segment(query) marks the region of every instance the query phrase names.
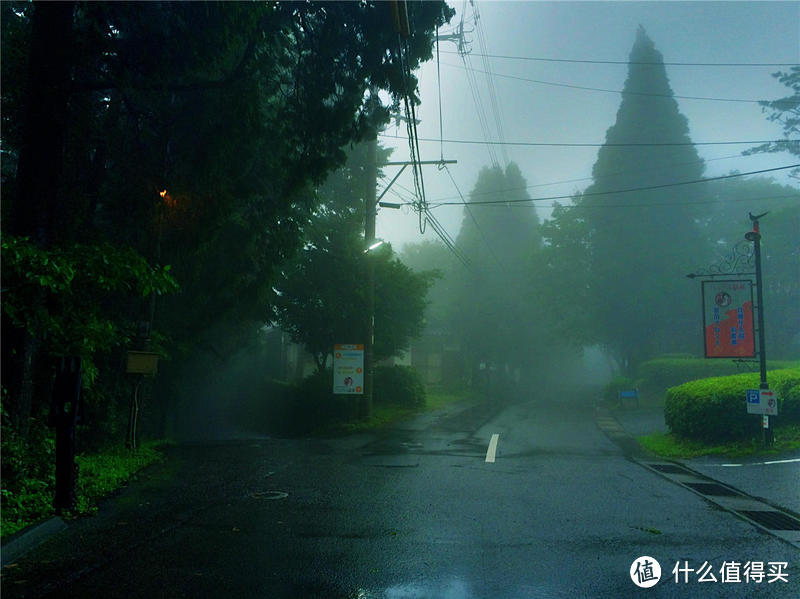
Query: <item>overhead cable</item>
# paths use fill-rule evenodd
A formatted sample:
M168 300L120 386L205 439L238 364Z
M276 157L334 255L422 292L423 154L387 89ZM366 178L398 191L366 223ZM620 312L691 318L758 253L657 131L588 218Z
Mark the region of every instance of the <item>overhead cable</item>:
M633 142L611 143L607 142L579 143L549 142L540 142L490 141L459 139L443 139L444 142L456 144L467 144L478 145L482 144L493 145L505 145L539 147L601 147L605 146L614 147L652 147L729 145L772 144L782 143L791 144L800 144L800 140L787 139L769 140L737 140L694 142ZM429 138L417 138L418 141L431 142L439 142L439 139ZM380 134L383 138L406 139L401 136Z
M666 94L647 92L637 92L631 91L600 88L555 82L497 73L493 73L492 76L538 84L565 88L608 93L649 97L659 97L681 99L724 102L753 103L758 104L766 102L773 104L778 104L792 106L797 106L800 101L789 99L774 100L754 99L728 98L697 96L691 96L672 94ZM472 68L442 62L442 65L458 69ZM475 70L478 72L484 72L486 71Z
M604 195L609 195L674 187L708 182L729 179L758 174L796 168L800 167L800 163L790 165L741 173L735 173L727 175L657 185L605 191L592 192L577 194L583 197L590 197ZM569 199L573 198L576 194L565 195L537 198L502 200L481 200L470 202L471 205L483 205L513 203L534 202L550 200ZM436 203L431 207L436 207L448 205L457 205L461 202L452 202L446 201Z
M669 66L704 67L790 67L799 66L798 63L722 63L700 62L659 62L610 60L574 59L543 57L536 57L507 55L487 54L486 56L490 58L514 60L562 63L595 64L626 65L649 65L656 66L660 65ZM456 52L442 51L446 54L456 54ZM473 54L480 55L480 53L474 53Z

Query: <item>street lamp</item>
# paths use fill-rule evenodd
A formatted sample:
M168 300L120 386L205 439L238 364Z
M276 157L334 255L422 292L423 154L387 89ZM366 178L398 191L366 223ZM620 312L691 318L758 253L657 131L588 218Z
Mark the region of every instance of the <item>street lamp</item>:
M379 247L385 243L384 240L377 240L373 243L367 248L364 251L365 254Z

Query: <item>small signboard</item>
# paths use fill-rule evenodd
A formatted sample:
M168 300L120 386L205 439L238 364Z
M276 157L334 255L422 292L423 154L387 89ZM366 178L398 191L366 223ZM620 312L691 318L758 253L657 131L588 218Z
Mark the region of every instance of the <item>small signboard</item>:
M159 354L154 352L134 351L127 351L126 358L126 372L135 374L154 375L157 373Z
M738 358L755 356L752 283L748 280L731 280L729 281L703 281L702 287L705 358Z
M364 394L364 344L338 344L334 346L333 361L333 394Z
M776 394L773 390L765 389L749 389L746 391L747 405L747 414L757 414L769 416L778 416L778 399Z

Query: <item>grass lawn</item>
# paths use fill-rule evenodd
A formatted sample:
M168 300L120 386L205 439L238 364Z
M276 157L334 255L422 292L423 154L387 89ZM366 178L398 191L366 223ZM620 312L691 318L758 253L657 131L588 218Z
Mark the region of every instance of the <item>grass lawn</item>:
M659 433L637 437L640 444L650 451L658 455L669 458L687 459L710 455L741 458L742 457L768 456L793 451L800 450L800 425L793 424L779 427L775 431L775 441L773 447L766 448L760 438L749 441L732 442L714 445L692 440L686 440L669 433Z

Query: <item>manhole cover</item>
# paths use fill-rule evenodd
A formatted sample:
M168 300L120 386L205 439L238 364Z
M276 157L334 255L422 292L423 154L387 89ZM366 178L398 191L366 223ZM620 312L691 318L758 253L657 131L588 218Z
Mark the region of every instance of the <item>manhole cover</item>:
M728 488L716 483L695 483L685 482L684 485L704 495L717 496L738 496L741 494Z
M742 510L738 512L764 527L771 530L796 530L800 531L800 520L780 512L774 511Z
M258 492L253 492L249 494L249 497L257 499L273 500L277 500L284 499L288 497L288 493L283 492L279 491L262 491Z

